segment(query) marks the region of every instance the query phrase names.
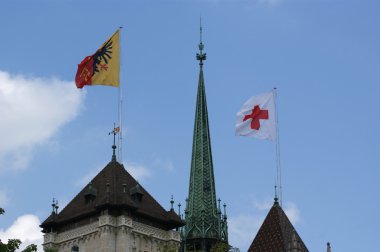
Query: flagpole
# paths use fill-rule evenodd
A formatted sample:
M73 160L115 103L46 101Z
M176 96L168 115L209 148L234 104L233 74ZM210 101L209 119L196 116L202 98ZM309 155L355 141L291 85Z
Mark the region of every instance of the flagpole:
M282 174L281 163L280 148L280 144L279 125L278 112L277 107L278 109L277 102L277 88L274 88L273 91L275 106L275 110L276 138L276 185L278 188L280 204L282 207L282 198L283 200L282 193Z
M120 131L118 137L118 160L121 164L122 162L122 91L121 84L120 82L118 96L119 97L118 102L118 124L120 128Z
M118 112L119 112L118 117L119 122L120 130L118 138L118 146L119 144L118 152L119 162L122 163L122 151L123 133L123 116L122 118L123 112L123 98L122 94L123 94L122 82L120 77L122 77L121 71L122 67L120 67L122 64L122 59L121 54L122 56L121 35L121 29L124 28L120 26L119 29L120 34L119 35L119 58L120 62L119 67L119 98L118 107L119 105Z

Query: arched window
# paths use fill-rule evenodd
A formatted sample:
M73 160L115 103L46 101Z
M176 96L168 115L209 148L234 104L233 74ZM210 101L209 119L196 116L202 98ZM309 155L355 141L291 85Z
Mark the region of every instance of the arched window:
M74 244L71 249L71 252L79 252L79 247L75 244Z

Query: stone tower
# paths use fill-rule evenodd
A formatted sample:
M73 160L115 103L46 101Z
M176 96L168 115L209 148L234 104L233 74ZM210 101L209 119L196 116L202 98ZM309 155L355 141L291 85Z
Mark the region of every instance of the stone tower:
M206 55L203 51L204 46L202 42L202 28L200 28L201 38L199 45L199 53L195 56L199 62L200 68L197 97L193 141L191 165L189 188L189 194L186 200L186 206L185 215L186 225L182 232L182 245L183 251L194 251L199 250L204 251L208 251L217 243L223 243L228 244L227 223L227 217L224 204L224 212L222 215L220 204L220 199L217 200L216 195L211 146L206 98L203 71L203 61L206 60Z
M44 235L43 249L52 249L52 251L63 252L81 251L86 252L141 252L158 252L171 251L180 247L180 232L173 230L185 225L172 208L167 212L126 170L123 165L116 161L115 150L116 146L114 144L112 160L87 184L61 212L57 211L56 202L53 203L53 212L41 225Z

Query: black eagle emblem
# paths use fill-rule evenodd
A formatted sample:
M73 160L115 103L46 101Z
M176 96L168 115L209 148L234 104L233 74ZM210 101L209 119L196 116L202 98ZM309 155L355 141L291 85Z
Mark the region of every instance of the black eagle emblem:
M108 65L108 60L111 59L112 59L112 48L113 48L112 44L113 44L112 40L110 40L106 42L104 46L97 50L97 51L93 56L93 75L97 72L99 72L99 66L102 61L103 59L106 65L107 63Z

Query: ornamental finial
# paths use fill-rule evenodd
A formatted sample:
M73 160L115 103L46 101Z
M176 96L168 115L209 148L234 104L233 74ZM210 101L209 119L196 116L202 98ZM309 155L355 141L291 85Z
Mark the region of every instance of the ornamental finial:
M174 202L173 195L171 195L171 199L170 203L171 205L171 209L169 210L173 210L173 206Z
M52 205L52 214L56 213L55 212L55 208L56 204L55 199L54 197L51 205Z
M200 42L198 46L200 51L199 52L196 56L197 60L198 60L201 62L199 63L202 68L203 64L203 60L206 60L206 53L203 53L204 45L202 41L202 21L200 17Z
M331 247L330 242L327 242L327 252L331 252Z
M114 122L114 127L113 131L109 132L109 135L113 134L113 143L112 148L113 150L112 161L116 161L116 134L120 131L120 127L118 126L117 128Z
M53 197L52 208L52 214L57 214L58 212L58 208L59 208L58 204L58 200L54 198Z
M202 45L202 19L200 15L200 42Z
M274 199L275 203L273 204L278 204L278 200L277 189L277 185L275 185L275 195Z
M181 216L181 203L179 203L178 206L178 215Z

